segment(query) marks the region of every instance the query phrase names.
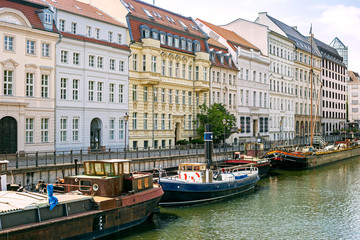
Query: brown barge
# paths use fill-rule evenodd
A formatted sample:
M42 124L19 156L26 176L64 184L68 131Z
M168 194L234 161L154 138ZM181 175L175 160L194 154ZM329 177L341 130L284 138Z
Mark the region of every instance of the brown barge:
M47 195L37 193L0 191L0 239L94 239L108 235L142 223L149 217L158 204L163 192L160 186L154 185L152 175L148 173L130 173L130 160L104 160L102 161L90 161L84 163L85 175L79 175L66 177L64 186L65 194L54 195L58 200L57 206L50 210Z

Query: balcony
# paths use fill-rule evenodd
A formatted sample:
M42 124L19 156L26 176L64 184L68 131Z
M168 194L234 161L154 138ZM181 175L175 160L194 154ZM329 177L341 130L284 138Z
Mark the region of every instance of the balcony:
M210 87L209 82L207 81L200 80L196 80L195 83L195 91L198 92L205 92L209 91Z
M146 71L147 72L139 72L139 76L140 84L145 85L156 85L160 84L161 80L160 77L160 73L158 73Z

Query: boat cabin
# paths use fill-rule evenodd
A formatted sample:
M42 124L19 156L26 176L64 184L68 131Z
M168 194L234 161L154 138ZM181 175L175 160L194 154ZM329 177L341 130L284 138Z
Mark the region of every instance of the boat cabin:
M206 173L209 179L209 173L212 174L212 171L205 171L207 170L206 165L206 163L183 163L178 165L178 176L180 180L191 182L204 182L207 180L205 179ZM209 181L208 179L207 182Z
M121 194L131 192L137 192L143 190L148 189L153 187L152 182L153 184L152 174L148 173L131 173L131 160L117 159L112 160L90 161L85 162L84 165L85 175L78 175L65 177L65 191L69 192L77 190L81 192L85 195L108 197L120 196Z
M264 154L264 144L262 143L246 143L245 148L245 155L246 155L254 157L262 157Z

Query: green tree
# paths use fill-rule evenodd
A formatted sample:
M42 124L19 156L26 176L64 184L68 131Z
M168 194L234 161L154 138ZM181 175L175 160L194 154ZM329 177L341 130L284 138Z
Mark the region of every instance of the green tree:
M211 124L212 128L213 136L213 143L217 143L221 142L224 138L224 127L225 129L225 138L228 138L232 134L232 130L236 124L236 119L234 115L228 112L226 108L221 104L216 103L208 107L204 104L199 107L201 112L197 114L199 121L199 127L197 130L198 135L203 139L205 128L205 124Z

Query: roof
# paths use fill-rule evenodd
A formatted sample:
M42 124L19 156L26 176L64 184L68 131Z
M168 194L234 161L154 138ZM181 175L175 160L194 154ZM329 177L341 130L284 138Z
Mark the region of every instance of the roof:
M348 70L348 74L350 78L349 83L359 83L360 81L360 77L358 73L357 72L349 71Z
M235 51L237 50L236 45L243 47L241 48L252 49L259 51L261 50L234 32L223 28L216 25L212 24L200 19L196 19L199 20L201 22L206 25L218 34L225 38L229 44Z
M205 37L191 17L186 17L158 7L138 0L124 0L125 5L129 11L129 15L144 19L151 22L155 25L159 24L165 26L169 28L175 29L178 31L195 35L203 38ZM147 10L151 17L143 10L145 9ZM186 28L183 27L182 22Z
M230 66L228 60L224 59L223 64L221 62L219 58L217 53L220 51L224 54L228 54L227 48L213 38L211 38L208 40L209 48L210 46L210 51L214 51L215 52L215 56L212 58L211 56L211 64L214 66L229 69L236 71L239 71L237 67L236 67L234 63ZM233 62L232 59L231 57L231 61Z
M70 38L82 41L90 42L103 45L125 50L130 51L129 47L126 45L122 45L115 43L105 41L92 38L83 36L82 35L78 35L66 32L61 32L61 33L63 36L64 37Z
M24 0L26 1L39 4L46 6L47 6L45 2L46 2L50 5L58 9L72 13L90 18L109 23L123 27L127 27L107 14L99 9L89 4L75 0L58 0L54 1L48 0Z
M266 16L275 24L286 34L289 39L294 41L295 47L310 53L312 51L313 54L318 56L321 57L321 55L317 48L313 46L313 48L311 48L311 44L309 40L293 27L290 26L268 15Z
M315 38L314 37L314 41L318 48L323 58L336 63L340 65L345 66L343 59L339 54L336 49L321 41Z
M24 2L19 3L19 2L7 0L1 0L0 3L0 8L6 7L8 8L12 8L21 11L26 17L29 21L33 28L44 30L45 30L44 26L41 21L37 13L36 14L36 10L42 9L41 7L35 4L28 3Z
M335 37L331 43L329 45L337 49L347 49L347 46L344 45L341 40L337 37Z

